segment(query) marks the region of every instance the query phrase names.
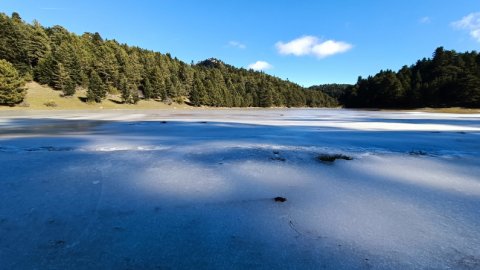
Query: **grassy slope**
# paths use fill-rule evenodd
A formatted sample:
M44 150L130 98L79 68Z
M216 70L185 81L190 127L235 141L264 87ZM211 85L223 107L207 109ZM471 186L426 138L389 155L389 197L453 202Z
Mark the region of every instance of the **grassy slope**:
M443 108L433 108L425 107L427 108L409 109L382 109L379 111L392 111L415 112L415 111L419 112L440 113L461 114L478 114L480 113L480 109L468 108L457 107Z
M471 114L469 113L475 114L480 113L480 109L462 108L457 107L454 107L450 108L425 108L420 110L427 112L446 113L465 114Z
M184 104L179 104L173 103L172 105L168 105L162 102L152 100L146 101L142 100L137 104L134 105L130 104L121 104L121 98L118 96L110 95L101 103L86 103L81 101L81 99L86 97L86 90L80 90L72 97L65 98L61 97L62 91L56 91L49 87L41 85L35 82L26 83L27 90L27 94L24 102L30 105L28 107L14 106L16 107L0 106L0 110L67 110L69 109L74 110L89 109L87 110L96 109L181 109L194 108ZM55 107L48 107L44 103L52 101L58 105Z

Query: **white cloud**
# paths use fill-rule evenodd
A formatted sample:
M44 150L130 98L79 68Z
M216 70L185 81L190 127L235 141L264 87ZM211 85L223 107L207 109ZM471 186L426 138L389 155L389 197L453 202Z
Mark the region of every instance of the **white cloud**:
M240 42L236 41L229 41L228 45L231 47L237 48L240 49L246 49L246 45Z
M313 36L304 36L296 39L286 43L281 42L277 42L276 45L277 48L279 53L282 54L287 55L292 54L298 56L306 55L311 53L311 50L314 45L318 43L318 38L317 38Z
M256 62L249 65L248 66L249 69L251 69L259 71L267 70L273 68L273 67L270 63L263 61L256 61Z
M337 54L346 52L352 48L352 45L344 42L339 42L331 40L326 41L318 44L312 47L312 51L317 57L322 58Z
M476 41L480 42L480 12L476 12L478 13L473 13L469 14L458 21L452 23L453 26L459 29L463 29L469 31L471 37L475 39Z
M480 29L475 29L477 30L472 30L470 33L473 38L480 42Z
M279 53L285 55L294 55L296 56L313 55L319 58L323 58L348 51L353 47L351 44L345 42L332 40L321 41L320 39L314 36L304 36L285 43L281 41L276 43L276 47Z
M427 24L431 23L431 18L427 16L423 17L418 21L423 24Z

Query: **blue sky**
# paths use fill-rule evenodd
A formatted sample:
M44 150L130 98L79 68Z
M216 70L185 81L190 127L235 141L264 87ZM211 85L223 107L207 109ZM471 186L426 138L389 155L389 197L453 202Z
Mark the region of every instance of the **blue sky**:
M377 73L380 69L398 69L405 64L412 64L418 59L431 56L435 48L439 46L459 51L480 50L480 2L471 0L448 1L444 0L361 1L279 0L272 1L224 0L192 0L124 1L88 0L76 1L0 0L0 11L9 14L15 10L28 22L37 19L43 26L61 25L76 33L98 32L105 38L165 53L169 52L185 62L198 61L211 57L215 57L235 66L263 69L268 73L306 86L323 83L354 83L359 75L364 76Z

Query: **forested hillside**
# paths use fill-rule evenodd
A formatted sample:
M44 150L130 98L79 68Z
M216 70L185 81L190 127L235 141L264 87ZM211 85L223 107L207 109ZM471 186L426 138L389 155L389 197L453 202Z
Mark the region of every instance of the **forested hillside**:
M79 35L72 33L60 26L44 27L35 21L31 24L25 23L17 13L13 13L11 17L0 13L0 58L9 62L27 80L33 80L63 92L63 96L72 96L79 87L87 89L87 102L101 102L108 93L120 93L124 103L135 103L141 98L162 101L172 101L182 102L187 99L195 106L203 105L233 107L308 106L315 107L336 105L335 100L322 92L306 89L294 83L260 72L230 66L217 59L209 59L196 64L188 64L172 57L169 53L164 54L120 43L114 40L103 39L99 33L86 33ZM20 95L23 91L17 91Z
M476 51L461 53L439 47L435 51L431 59L422 59L410 67L404 66L397 72L389 70L381 71L376 75L365 78L360 77L355 85L348 87L339 99L346 107L357 108L407 108L430 107L467 107L480 108L480 54Z
M342 84L330 83L332 84L327 84L315 85L308 88L311 90L321 91L324 93L337 100L340 104L344 104L343 96L344 98L346 91L353 85L349 84Z

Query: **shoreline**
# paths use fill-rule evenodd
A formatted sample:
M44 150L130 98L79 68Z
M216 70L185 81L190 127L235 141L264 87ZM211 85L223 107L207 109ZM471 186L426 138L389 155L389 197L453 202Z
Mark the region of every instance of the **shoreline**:
M176 104L174 105L168 105L156 108L140 106L136 108L132 105L125 105L125 108L104 108L100 106L89 108L88 107L80 108L40 108L18 107L0 106L0 114L7 112L80 112L84 111L93 112L100 112L147 111L199 111L257 111L268 110L272 111L279 110L293 111L294 110L328 110L351 111L380 112L389 112L393 113L398 112L418 112L427 113L450 114L480 114L480 109L455 107L447 108L430 108L402 109L363 108L321 107L250 107L210 107L206 106L198 107L191 106L184 104Z

